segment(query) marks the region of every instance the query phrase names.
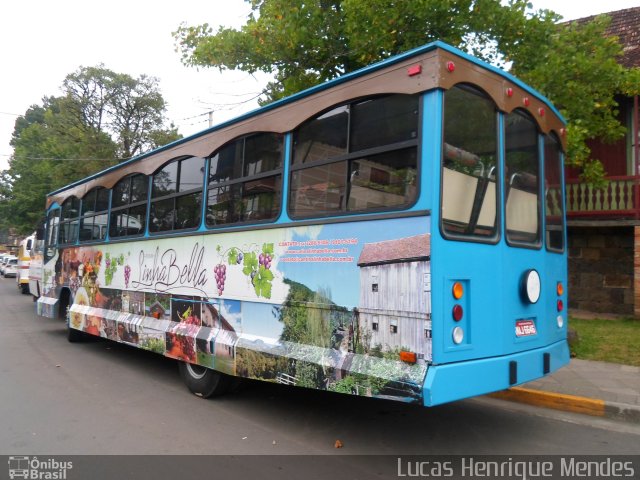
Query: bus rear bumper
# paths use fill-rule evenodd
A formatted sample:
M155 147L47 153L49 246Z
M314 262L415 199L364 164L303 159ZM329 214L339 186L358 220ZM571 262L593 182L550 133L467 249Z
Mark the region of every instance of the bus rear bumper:
M524 383L538 379L557 370L561 367L569 363L570 354L566 339L556 343L540 348L504 356L447 364L429 366L423 389L424 406L433 406L453 401L506 389Z

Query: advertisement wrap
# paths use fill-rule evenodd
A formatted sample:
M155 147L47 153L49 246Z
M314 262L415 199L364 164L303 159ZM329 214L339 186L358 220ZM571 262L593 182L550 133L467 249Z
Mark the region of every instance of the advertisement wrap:
M60 250L46 264L42 275L44 295L38 300L38 314L54 317L62 288L70 289L68 327L237 376L357 395L381 397L410 402L421 402L422 385L431 356L431 287L429 217L408 218L206 234L99 245L71 246ZM400 351L415 353L415 364L400 361Z

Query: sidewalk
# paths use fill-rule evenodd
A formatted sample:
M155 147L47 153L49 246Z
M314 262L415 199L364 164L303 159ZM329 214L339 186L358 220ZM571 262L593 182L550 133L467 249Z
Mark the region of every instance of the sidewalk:
M570 364L543 378L493 395L494 397L546 407L618 419L640 424L640 367L593 361L572 359Z

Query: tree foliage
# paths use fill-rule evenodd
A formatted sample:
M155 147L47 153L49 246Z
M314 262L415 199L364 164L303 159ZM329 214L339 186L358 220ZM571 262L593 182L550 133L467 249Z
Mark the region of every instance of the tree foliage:
M3 172L0 182L0 227L16 228L19 233L28 233L42 215L47 193L131 157L180 138L174 126L165 127L165 103L158 89L157 80L144 76L135 79L125 74L118 74L101 66L82 68L66 77L62 86L63 95L59 97L45 97L40 105L32 105L16 122L11 142L14 152L9 162L9 169Z
M639 84L637 69L625 70L615 62L622 51L616 39L604 37L607 19L601 18L589 24L557 24L561 17L550 10L533 10L528 0L397 0L250 0L252 10L245 24L239 29L221 27L215 31L207 24L195 26L181 25L174 35L185 65L208 66L252 72L261 71L273 74L275 80L266 87L262 101L266 103L434 40L442 40L502 68L507 68L539 90L557 105L568 121L568 158L574 165L582 166L589 180L602 178L601 164L591 157L585 140L598 137L614 141L625 132L618 119L616 94L637 92Z

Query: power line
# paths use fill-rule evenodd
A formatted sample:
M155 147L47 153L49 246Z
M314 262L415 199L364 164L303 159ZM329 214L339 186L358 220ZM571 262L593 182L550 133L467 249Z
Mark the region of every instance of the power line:
M22 116L22 114L9 113L9 112L0 111L0 114L12 116Z

